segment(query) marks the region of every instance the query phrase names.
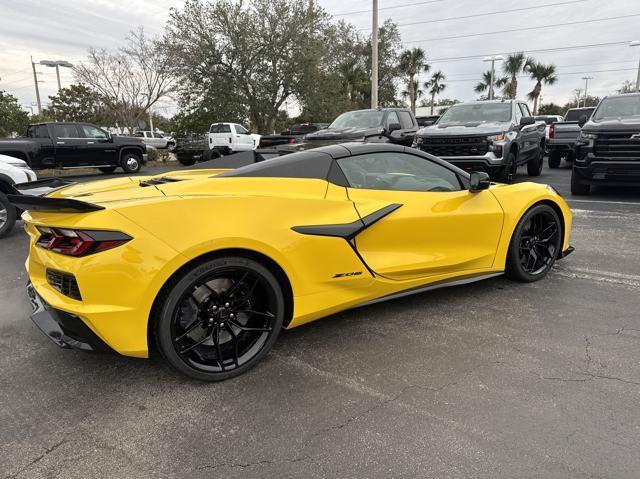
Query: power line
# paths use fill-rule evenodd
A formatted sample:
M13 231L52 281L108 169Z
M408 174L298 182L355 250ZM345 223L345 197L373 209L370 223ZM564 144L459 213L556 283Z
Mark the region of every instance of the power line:
M432 38L408 41L402 43L414 43L438 41L464 38L477 37L506 33L510 33L534 30L568 26L581 24L601 22L635 17L639 17L640 13L635 13L622 16L610 17L595 19L561 23L529 27L524 27L512 29L497 31L457 35L445 37L436 37Z
M441 2L447 0L427 0L429 1L424 1L405 4L400 4L387 7L382 7L378 8L379 11L411 6L415 6L436 3ZM344 16L373 12L371 8L366 10L354 11L338 13L336 14L332 14L333 17Z
M583 74L588 74L610 72L636 71L637 71L637 68L624 68L622 69L606 69L600 70L582 71L574 72L556 73L556 76L576 75ZM448 80L445 82L473 82L480 81L483 73L479 73L476 78L460 79L456 79ZM518 75L517 78L525 79L524 78L530 79L530 77L526 75Z
M534 6L511 9L475 14L466 15L462 16L428 20L406 23L400 23L396 24L398 27L411 26L423 24L435 23L454 20L475 18L480 17L524 11L549 7L552 7L585 2L589 0L572 0L564 2L549 4L538 5ZM364 29L358 29L361 31L367 31L371 29L369 27Z

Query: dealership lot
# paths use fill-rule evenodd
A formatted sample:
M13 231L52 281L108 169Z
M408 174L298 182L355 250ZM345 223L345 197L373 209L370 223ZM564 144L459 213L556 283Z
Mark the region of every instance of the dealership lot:
M545 281L518 285L503 278L437 291L348 311L282 334L273 351L252 372L219 384L196 383L182 377L158 359L147 361L104 355L90 355L58 349L29 321L30 306L24 291L27 238L20 228L0 243L0 393L0 467L3 477L453 477L637 477L640 466L640 314L640 192L605 190L584 198L569 196L569 169L545 170L539 181L548 182L565 195L574 211L573 243L577 251L559 263Z

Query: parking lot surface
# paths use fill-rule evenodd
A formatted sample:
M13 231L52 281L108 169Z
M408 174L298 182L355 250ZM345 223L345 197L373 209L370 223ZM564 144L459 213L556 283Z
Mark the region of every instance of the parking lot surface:
M25 294L27 239L20 227L0 243L0 476L9 478L166 477L174 478L249 477L430 477L439 478L500 477L579 477L638 478L640 465L640 192L608 190L577 198L568 193L570 169L544 170L538 181L550 183L566 197L574 212L573 244L577 251L559 263L544 281L525 285L499 278L464 286L439 290L345 312L282 334L272 352L249 373L222 383L208 384L187 380L158 359L146 361L108 355L91 355L57 348L29 321L30 306Z

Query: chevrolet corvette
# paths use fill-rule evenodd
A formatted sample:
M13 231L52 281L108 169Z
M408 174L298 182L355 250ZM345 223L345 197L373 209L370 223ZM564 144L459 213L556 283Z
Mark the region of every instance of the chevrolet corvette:
M542 279L554 264L573 250L569 242L572 219L568 205L552 187L533 183L506 185L491 183L486 173L468 173L427 153L399 145L346 143L296 153L231 170L191 170L146 177L117 178L82 184L61 183L45 196L18 194L9 198L22 211L31 248L26 264L30 280L27 288L34 310L32 320L58 346L89 351L110 351L133 357L146 357L156 349L176 369L198 380L219 381L245 372L267 354L281 331L354 307L501 275L526 283Z

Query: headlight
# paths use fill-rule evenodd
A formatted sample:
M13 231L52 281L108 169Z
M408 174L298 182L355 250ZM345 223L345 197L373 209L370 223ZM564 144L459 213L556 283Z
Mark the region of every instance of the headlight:
M487 140L496 142L497 141L502 141L505 139L505 135L504 133L500 133L500 134L489 136L488 135Z
M590 133L586 133L582 131L581 130L578 136L578 140L583 140L585 141L594 140L598 137L596 136L598 135Z

